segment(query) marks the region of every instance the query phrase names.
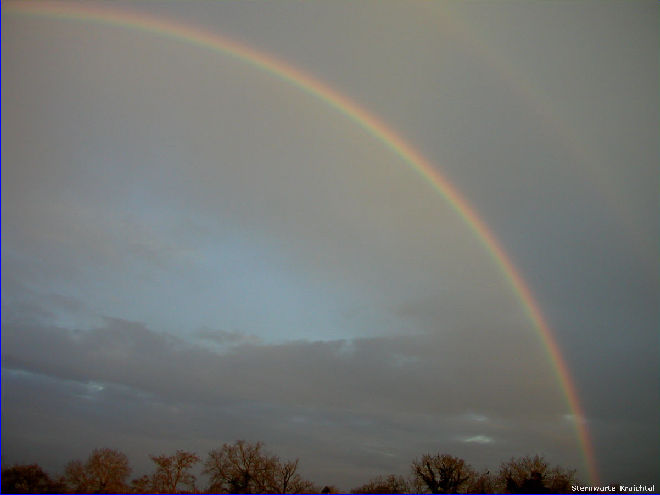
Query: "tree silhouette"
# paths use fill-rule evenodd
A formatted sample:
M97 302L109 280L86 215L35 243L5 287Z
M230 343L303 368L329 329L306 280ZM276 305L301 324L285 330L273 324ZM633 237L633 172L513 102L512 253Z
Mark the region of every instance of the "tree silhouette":
M131 469L126 455L114 449L103 448L94 450L84 464L78 460L69 462L66 467L64 478L69 488L75 493L122 493L127 491L126 479L130 475Z
M181 484L188 487L190 492L195 492L195 476L189 472L192 467L201 460L195 453L189 452L182 450L177 450L175 454L171 456L162 455L158 456L151 455L150 458L156 464L157 468L151 479L152 487L152 491L160 493L179 493L178 488Z
M436 455L424 454L421 459L412 461L412 470L416 487L427 490L432 494L449 493L457 493L473 477L474 472L470 465L466 464L464 460L447 454L436 454Z
M264 484L265 475L272 467L274 460L263 452L261 442L250 444L238 439L233 445L225 443L221 448L211 451L205 464L204 473L210 476L209 492L218 493L228 492L235 493L248 493L261 492Z
M558 466L551 469L543 457L537 455L533 457L525 456L502 463L498 477L500 485L507 493L572 493L571 486L576 483L574 470L567 470Z
M142 494L147 494L155 492L153 485L153 475L144 475L139 478L133 479L130 484L131 489L130 490L131 493Z
M289 461L282 463L278 460L271 475L270 487L271 493L291 494L314 493L319 491L317 487L311 482L302 478L297 472L299 460L297 459L294 461Z
M491 471L487 470L482 472L474 474L465 488L466 493L478 493L482 494L493 493L497 493L498 481L497 477L489 472Z
M172 455L149 455L156 467L153 472L134 479L127 486L126 481L131 471L126 455L116 450L104 448L94 450L85 461L75 460L68 463L62 477L50 477L38 464L16 465L2 469L2 493L199 493L192 470L201 459L193 452L178 450ZM426 454L412 462L410 479L399 475L377 476L352 490L354 494L455 493L573 493L572 486L579 484L575 477L575 470L549 466L542 456L512 458L502 464L496 475L488 471L477 472L461 458L439 453L434 455ZM266 494L343 493L333 485L316 485L302 477L298 472L299 460L285 461L265 450L261 442L254 443L238 440L211 451L203 465L203 473L209 476L209 483L204 493L262 493Z
M266 453L261 442L253 444L240 440L232 444L225 443L221 448L211 451L204 465L204 474L210 475L210 483L208 490L215 493L308 493L316 490L311 482L302 479L297 472L298 460L281 463L278 457Z
M64 490L63 484L57 481L53 481L47 473L37 464L31 464L27 465L15 465L8 468L2 469L2 493L57 493Z
M373 478L365 484L351 490L352 493L357 494L403 494L410 493L411 487L407 480L405 480L403 476L391 474L386 477L380 476Z

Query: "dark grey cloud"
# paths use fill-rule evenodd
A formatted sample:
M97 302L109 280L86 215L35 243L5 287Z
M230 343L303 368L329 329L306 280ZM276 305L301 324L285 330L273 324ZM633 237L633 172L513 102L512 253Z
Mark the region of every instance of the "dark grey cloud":
M494 467L504 458L539 451L555 462L567 463L566 451L575 440L570 416L549 370L538 366L539 356L528 352L528 345L502 330L496 333L463 330L451 333L318 342L298 341L274 345L251 343L241 333L200 330L199 336L216 337L234 344L220 349L147 328L144 324L106 317L103 327L87 330L31 325L4 325L2 332L3 364L3 446L16 461L33 459L35 449L63 449L72 459L101 444L116 446L131 454L137 470L149 470L147 454L186 447L203 453L221 442L242 438L265 441L280 454L304 459L306 472L315 479L355 486L368 476L386 472L407 472L410 460L426 451L444 450L461 455L480 467ZM610 441L625 433L630 446L658 429L653 417L654 397L605 396L607 418L595 413L588 421ZM646 480L652 470L654 449L650 445L633 473ZM51 470L60 470L64 461L60 454L38 456ZM609 476L628 476L630 471L618 466ZM636 420L629 412L631 399L639 406ZM630 376L630 371L611 367L613 375ZM623 463L623 456L618 450L610 462ZM638 361L640 371L646 370L644 361ZM602 378L602 368L593 374Z
M547 453L556 459L562 442L572 439L571 425L563 420L558 398L546 395L553 381L546 373L528 374L529 364L520 359L518 371L502 364L513 360L509 346L491 347L487 353L475 353L468 359L489 360L489 376L476 376L457 343L463 340L455 336L452 349L438 353L434 337L384 338L329 342L293 342L280 345L244 345L232 352L218 353L131 322L108 318L104 327L89 331L34 327L3 327L3 406L9 411L4 418L4 446L13 452L12 459L24 459L36 445L34 436L49 430L72 444L64 449L70 456L80 456L96 442L108 442L135 454L137 469L146 469L146 454L155 450L184 447L202 450L212 448L214 442L243 438L267 441L287 455L303 457L309 473L317 478L349 484L359 483L366 473L407 470L410 460L421 452L439 447L472 457L483 464L498 462L504 452L514 452L532 436L548 448ZM541 433L540 424L554 425L555 435L550 437ZM54 455L43 458L54 470L62 464ZM91 435L94 428L103 426L103 435ZM332 467L324 466L328 456L334 459ZM513 433L508 425L517 424Z
M222 345L232 345L232 346L244 344L257 344L261 343L261 339L254 335L247 335L242 332L237 331L217 330L206 328L201 328L194 333L194 336L202 340Z
M313 342L297 341L276 345L244 345L222 354L171 335L155 332L140 324L106 317L106 326L92 330L71 330L55 327L17 326L3 328L3 366L70 380L114 383L172 399L213 403L230 399L255 400L320 407L334 407L369 412L381 410L452 414L478 408L486 414L557 416L568 412L556 395L548 394L555 386L551 373L538 366L536 374L528 372L535 358L525 353L525 346L517 346L499 337L480 347L466 332L438 336L434 335ZM522 402L515 399L521 396L530 398Z

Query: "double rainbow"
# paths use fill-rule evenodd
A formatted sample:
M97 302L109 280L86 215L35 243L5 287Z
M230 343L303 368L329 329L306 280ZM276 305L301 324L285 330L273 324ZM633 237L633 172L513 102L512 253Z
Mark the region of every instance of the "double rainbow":
M593 484L598 484L596 459L575 384L550 328L544 317L532 292L498 240L473 208L456 188L422 155L385 123L354 101L309 74L273 56L254 49L230 39L195 27L141 13L113 9L82 3L23 1L19 2L2 2L2 12L85 22L91 22L137 30L173 39L230 56L278 78L319 99L361 127L397 155L443 197L480 240L511 286L545 345L561 388L572 414L579 444L584 456L588 474Z

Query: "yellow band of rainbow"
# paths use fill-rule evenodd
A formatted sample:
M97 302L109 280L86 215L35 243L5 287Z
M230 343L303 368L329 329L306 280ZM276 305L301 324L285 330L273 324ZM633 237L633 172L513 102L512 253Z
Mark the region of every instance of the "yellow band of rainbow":
M572 414L579 444L584 456L587 472L592 484L598 485L598 475L595 455L576 387L556 341L530 289L495 236L462 195L432 164L386 124L355 102L312 76L279 59L217 34L208 32L199 28L141 13L95 6L83 3L22 1L2 3L2 13L16 13L62 19L92 22L133 29L179 40L183 42L231 56L260 70L265 71L317 98L336 110L361 127L395 153L441 195L481 241L513 289L538 333L549 355L553 368Z

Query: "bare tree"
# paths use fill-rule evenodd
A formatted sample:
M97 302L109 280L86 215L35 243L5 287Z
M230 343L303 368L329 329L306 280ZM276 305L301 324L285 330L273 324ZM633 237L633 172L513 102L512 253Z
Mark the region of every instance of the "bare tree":
M218 493L308 493L317 491L315 486L310 482L303 479L297 472L298 460L282 463L278 457L270 454L265 451L261 442L253 444L240 440L232 444L223 444L221 448L211 451L204 465L204 473L210 476L210 483L208 491Z
M152 476L152 491L160 493L180 493L178 490L181 484L187 486L190 492L195 490L195 476L189 472L192 467L201 460L195 453L189 452L182 450L177 450L175 454L171 456L162 455L158 456L151 455L150 458L157 466L156 471Z
M31 464L29 465L15 465L11 467L2 469L2 493L61 493L64 489L63 484L53 480L50 477L38 464Z
M234 493L245 493L264 492L264 486L266 482L266 477L273 468L276 460L264 452L262 443L250 444L242 440L238 440L233 444L225 444L219 449L211 451L205 464L204 473L210 476L209 491L217 493L229 492Z
M576 484L575 470L567 470L558 466L551 468L542 456L536 455L533 457L525 456L502 463L498 477L500 487L508 493L571 493L571 486Z
M405 494L411 492L411 487L407 480L402 476L391 474L386 477L380 476L373 478L365 484L353 489L351 493L358 494Z
M436 455L424 454L421 459L412 461L412 471L415 483L419 489L424 489L434 494L445 493L458 493L460 489L472 479L474 472L470 465L466 464L464 460L447 454L436 454Z
M65 466L64 479L69 489L74 493L87 493L91 491L91 482L86 473L84 464L78 460L71 461Z
M139 478L133 479L130 484L131 489L130 490L131 493L142 494L147 494L155 492L153 485L154 484L153 475L147 475L145 474Z
M122 493L127 491L126 479L130 475L131 469L126 455L114 449L103 448L94 450L84 464L80 461L72 461L66 465L64 479L71 490L77 493Z
M482 494L493 493L497 493L498 485L497 477L492 474L487 470L479 473L475 473L468 483L465 489L466 493L478 493Z
M270 483L270 493L293 494L316 493L320 490L310 481L303 479L297 471L299 460L289 461L282 463L278 459L273 471Z

